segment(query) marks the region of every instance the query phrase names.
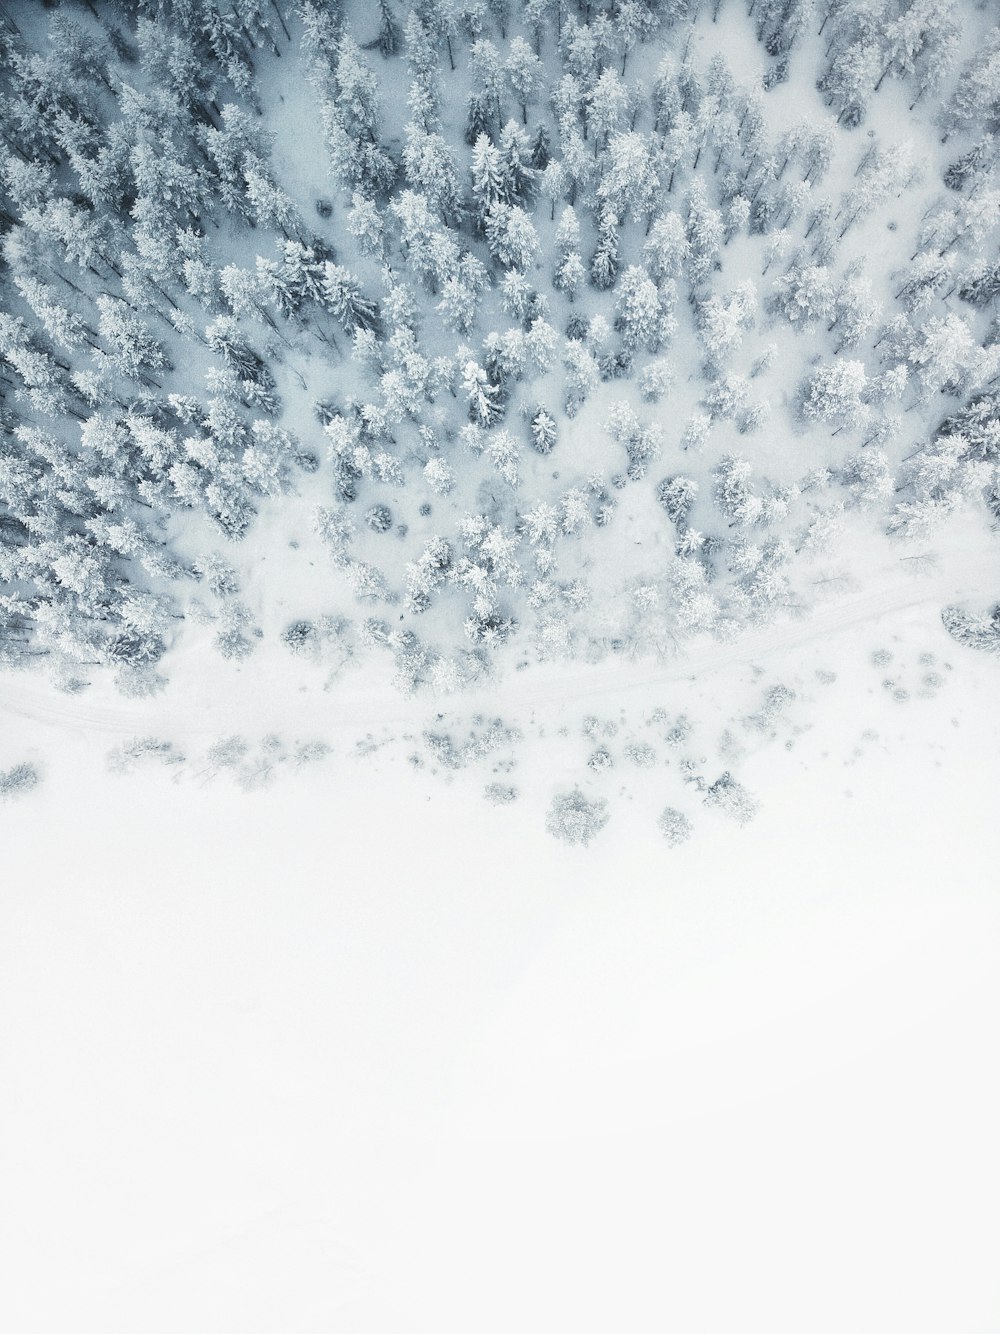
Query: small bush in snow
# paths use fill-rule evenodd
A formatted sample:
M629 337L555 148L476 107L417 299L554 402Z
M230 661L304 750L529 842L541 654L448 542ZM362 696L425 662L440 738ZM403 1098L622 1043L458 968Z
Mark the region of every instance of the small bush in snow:
M656 753L653 747L647 743L634 742L626 745L624 749L625 757L638 767L646 768L651 767L655 764Z
M487 785L484 789L484 798L493 805L507 805L515 801L517 797L517 789L511 785L495 782Z
M607 770L613 767L613 759L611 754L607 747L601 746L592 752L587 762L589 768L595 771L599 772Z
M570 792L557 795L551 803L546 819L546 830L552 835L572 845L587 845L606 824L609 818L606 800L589 801L578 787Z
M206 756L207 761L212 767L231 768L238 766L248 754L249 748L248 744L242 737L236 736L221 739L210 747Z
M232 629L217 635L214 641L216 647L223 657L228 660L242 661L249 657L253 651L253 644L240 630Z
M365 522L371 530L380 533L385 533L392 525L392 513L388 506L381 504L377 504L370 507L365 514Z
M175 764L183 762L184 756L169 742L148 736L133 738L110 752L107 758L108 769L113 773L124 775L129 773L142 761L147 759L158 760L165 764Z
M120 670L114 678L116 690L123 696L127 698L143 699L150 698L160 693L166 688L168 678L147 666L145 667L127 667Z
M0 799L5 800L25 794L35 788L40 782L40 776L35 766L29 763L20 763L5 771L0 771Z
M313 652L319 641L319 633L315 625L307 620L299 620L288 626L281 636L282 643L294 653L303 655Z
M706 805L718 810L741 825L748 823L756 814L759 808L759 804L746 788L729 773L725 772L712 784L707 788L704 800Z
M679 810L668 806L663 811L658 819L657 824L668 845L672 847L678 846L684 842L690 837L693 826L689 818Z
M437 495L446 496L455 486L455 476L453 470L447 462L439 458L433 458L428 461L423 470L425 479L428 485Z

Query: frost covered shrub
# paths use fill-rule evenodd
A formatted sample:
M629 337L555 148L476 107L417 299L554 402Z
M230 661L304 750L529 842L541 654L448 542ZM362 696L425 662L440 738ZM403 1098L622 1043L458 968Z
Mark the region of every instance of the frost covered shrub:
M0 771L0 800L6 800L24 795L35 788L40 783L40 776L35 766L29 763L24 762L15 765L6 771Z
M239 629L230 629L220 633L215 637L214 644L223 657L228 660L243 661L251 655L254 647L251 641Z
M366 525L374 532L383 533L389 530L392 525L392 512L386 504L377 504L370 507L365 514Z
M682 450L701 451L707 441L712 424L711 417L700 413L692 417L686 424L682 432L680 442Z
M778 683L767 690L761 709L743 720L747 727L765 733L783 711L797 699L795 690Z
M729 773L725 772L712 784L706 790L704 800L706 805L718 810L741 825L748 823L756 814L759 808L759 804L746 788Z
M553 836L573 845L586 845L603 829L609 818L606 800L589 801L580 789L576 788L572 792L560 794L554 797L546 817L546 830Z
M319 633L316 626L308 620L300 620L293 623L284 630L281 635L281 642L292 652L299 655L304 655L312 652L319 643Z
M677 719L675 723L665 734L665 740L668 745L675 748L684 744L690 737L692 733L692 726L689 720L683 715Z
M625 745L624 752L627 759L638 767L647 768L654 766L656 759L656 753L653 747L647 743L641 742L633 742Z
M163 640L158 636L140 633L131 630L127 630L110 638L106 646L106 656L108 663L133 667L157 662L166 650Z
M608 770L613 767L613 758L607 747L601 746L591 753L587 761L588 767L597 772Z
M109 752L107 759L108 768L113 773L124 775L130 773L142 761L147 759L158 760L165 764L183 763L184 755L176 750L172 742L159 740L153 736L134 738Z
M517 799L517 789L512 785L494 782L487 785L484 789L484 798L493 805L509 805Z
M242 737L236 736L221 739L210 747L206 755L207 762L213 767L226 768L232 768L238 766L245 758L250 750L248 744Z
M115 675L115 688L125 698L144 699L150 698L160 693L166 688L168 678L149 667L142 666L136 667L129 666L122 669Z
M313 741L296 743L291 758L293 766L297 768L320 761L331 753L331 747L325 742L315 740Z
M737 428L741 434L751 434L755 432L768 420L771 411L770 404L764 399L753 404L739 413L737 419Z
M689 818L679 810L668 806L663 811L657 820L657 824L668 845L672 847L678 846L684 842L690 837L693 826Z

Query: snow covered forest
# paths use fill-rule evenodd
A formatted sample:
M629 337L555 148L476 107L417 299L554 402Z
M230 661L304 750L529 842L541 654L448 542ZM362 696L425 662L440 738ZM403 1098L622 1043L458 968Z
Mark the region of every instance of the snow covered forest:
M996 0L0 0L0 1329L26 1334L977 1334L1000 1331L1000 904L996 837L1000 767L1000 6Z
M995 526L1000 519L1000 29L986 0L314 0L6 0L0 7L0 417L0 694L27 710L84 719L90 698L132 734L113 763L171 757L170 720L194 682L211 681L216 703L241 690L270 731L269 705L309 688L313 731L293 752L272 738L254 762L240 738L216 739L212 764L268 774L267 753L303 762L323 755L323 700L385 680L421 726L424 762L450 771L517 746L518 720L473 720L457 738L433 724L448 712L505 711L504 692L605 682L700 672L758 646L917 600L928 626L946 627L957 663L1000 646ZM705 773L685 749L691 729L680 707L631 720L623 755L607 742L621 727L582 710L579 781L552 796L547 828L571 842L587 841L607 821L601 774L623 761L640 771L673 752L677 792L743 823L757 805L726 762L742 750L730 733ZM777 680L730 708L749 734L769 734L800 692ZM0 744L0 788L9 795L36 782L36 766ZM681 800L659 816L667 845L684 841L692 825ZM500 806L515 798L511 758L494 770L485 795Z

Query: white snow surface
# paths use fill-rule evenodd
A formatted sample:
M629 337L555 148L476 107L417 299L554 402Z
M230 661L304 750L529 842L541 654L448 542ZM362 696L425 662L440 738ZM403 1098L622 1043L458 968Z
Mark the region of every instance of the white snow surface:
M542 830L542 806L555 778L528 740L521 802L495 811L466 783L413 772L391 745L364 759L337 750L325 765L249 794L183 766L113 776L100 763L119 719L5 716L5 728L59 729L60 757L37 792L0 808L5 853L2 940L2 1327L24 1333L316 1334L320 1331L644 1331L977 1332L991 1329L997 1310L1000 1081L995 1060L1000 993L994 838L1000 711L996 664L928 631L925 607L897 608L776 649L768 669L795 681L826 662L841 672L808 706L809 730L749 756L740 773L766 801L745 830L716 819L685 847L669 850L654 829L655 790L615 801L609 826L588 850L565 849ZM891 700L867 659L874 645L891 645L895 667L928 650L951 678L932 699ZM704 712L715 680L727 707L755 673L738 654L697 686ZM582 700L532 701L551 729L578 716ZM637 674L636 704L662 700L664 687Z

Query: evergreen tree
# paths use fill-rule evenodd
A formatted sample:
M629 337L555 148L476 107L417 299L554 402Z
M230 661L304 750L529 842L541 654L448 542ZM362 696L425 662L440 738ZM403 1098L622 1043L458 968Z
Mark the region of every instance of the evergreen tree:
M536 102L543 88L545 80L545 69L541 61L526 40L521 37L515 37L511 42L509 54L504 68L510 87L521 109L522 123L526 126L528 122L528 108Z

